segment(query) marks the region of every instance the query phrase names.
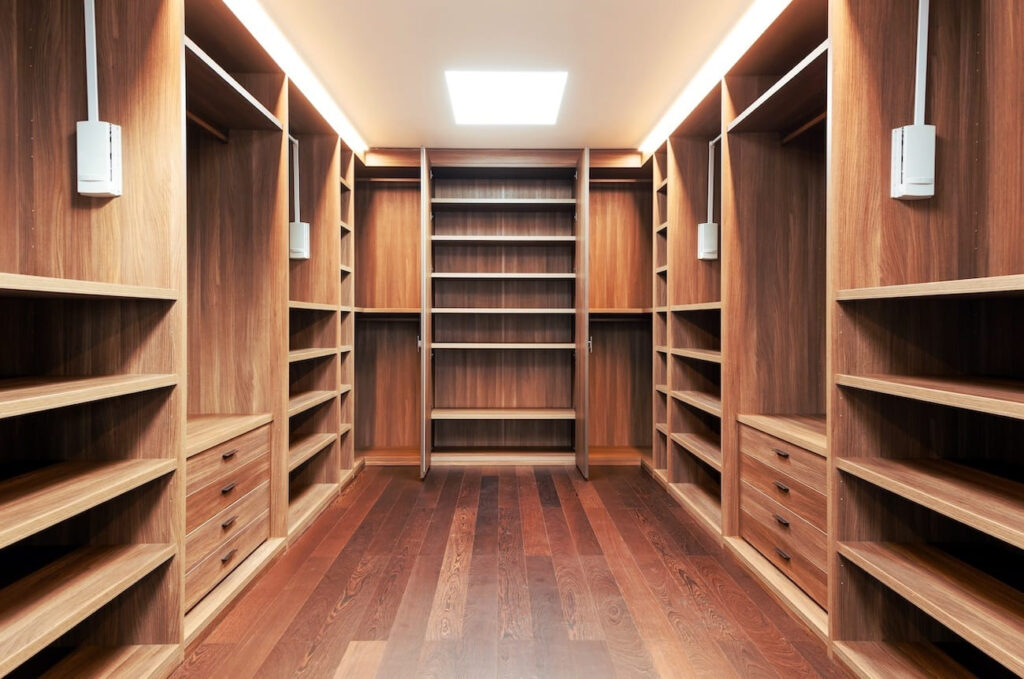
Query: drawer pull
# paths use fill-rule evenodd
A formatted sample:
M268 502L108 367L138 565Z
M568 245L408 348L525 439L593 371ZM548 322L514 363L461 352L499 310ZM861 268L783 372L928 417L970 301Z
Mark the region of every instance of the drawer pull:
M784 560L788 562L791 560L791 556L787 553L781 549L776 546L774 549L778 556Z
M786 485L779 481L774 481L774 485L778 488L777 489L784 493L788 493L791 489Z
M773 518L775 519L777 523L784 527L788 527L790 525L790 521L781 516L777 514L773 514Z
M222 529L226 530L230 528L236 521L239 516L235 515L224 521L221 525Z
M236 482L232 482L221 488L221 494L225 495L233 491L237 484Z
M238 448L232 449L227 451L222 454L222 460L226 461L232 459L238 452Z
M228 553L221 558L222 564L226 563L232 559L236 553L238 549L231 549Z
M791 456L788 452L776 448L772 450L777 456L783 459L787 459Z

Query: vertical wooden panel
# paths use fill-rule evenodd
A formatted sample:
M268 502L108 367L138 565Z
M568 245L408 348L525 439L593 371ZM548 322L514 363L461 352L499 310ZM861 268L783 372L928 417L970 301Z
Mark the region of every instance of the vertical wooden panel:
M590 148L584 148L577 166L576 193L577 204L576 209L576 297L575 301L576 313L576 380L574 398L574 405L576 413L575 444L576 466L585 478L589 476L589 461L587 419L588 414L589 388L588 376L589 366L589 271L590 257L588 248L590 231Z

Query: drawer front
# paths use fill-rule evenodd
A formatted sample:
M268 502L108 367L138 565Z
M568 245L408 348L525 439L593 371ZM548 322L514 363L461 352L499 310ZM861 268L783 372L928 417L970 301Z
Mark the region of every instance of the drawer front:
M223 544L232 538L264 512L269 511L269 483L265 482L249 493L221 511L187 535L185 553L185 569L189 570L212 553L219 550Z
M741 454L741 478L744 483L748 484L820 530L826 531L826 496L816 491L746 454Z
M214 484L208 485L186 497L186 535L191 532L268 480L269 456L263 455L240 469L234 470Z
M186 495L190 495L209 485L217 483L233 472L261 456L269 452L270 426L266 425L210 449L197 454L188 459L186 465Z
M185 587L186 610L190 609L269 537L269 511L265 511L256 520L245 526L233 537L221 545L219 549L208 556L185 575Z
M783 473L791 478L804 484L810 489L824 494L827 462L823 457L744 425L740 425L740 448L742 452L760 461L775 470Z
M741 509L766 527L780 543L784 541L791 551L798 553L822 571L826 570L827 539L826 534L793 512L746 484L741 484Z
M741 510L740 519L740 533L742 537L822 607L827 610L827 577L825 572L814 565L798 552L777 537L770 528L761 523L745 510Z

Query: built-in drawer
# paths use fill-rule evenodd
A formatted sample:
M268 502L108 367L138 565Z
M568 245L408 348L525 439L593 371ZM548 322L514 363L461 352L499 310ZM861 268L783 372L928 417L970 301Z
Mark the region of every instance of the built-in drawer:
M827 462L824 458L814 453L749 427L740 424L740 451L803 484L812 490L824 494Z
M826 496L770 466L747 454L741 454L741 480L774 500L787 509L822 531L826 530Z
M269 511L269 482L264 483L221 511L187 535L185 551L185 569L189 570L212 553L219 550L223 544L232 538L264 512Z
M213 483L205 486L186 497L186 535L191 532L240 499L269 479L269 456L264 454L241 468L234 469Z
M190 495L209 485L216 483L248 463L269 452L270 426L266 425L188 458L186 465L186 495Z
M826 533L744 482L741 486L741 509L768 528L780 543L784 542L791 551L799 553L820 570L825 571L827 547Z
M252 522L241 528L236 535L225 542L214 552L201 561L196 566L186 573L185 588L186 610L190 609L269 537L269 511L265 511Z
M743 538L763 555L822 607L827 609L827 577L825 571L821 570L805 556L777 534L770 525L766 525L742 508L740 514L740 533Z

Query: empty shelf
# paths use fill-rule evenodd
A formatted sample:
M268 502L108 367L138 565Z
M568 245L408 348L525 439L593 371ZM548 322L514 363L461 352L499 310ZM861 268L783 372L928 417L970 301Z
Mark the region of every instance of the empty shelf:
M668 427L666 423L655 423L655 430L664 436L669 436L669 431Z
M1012 275L952 280L912 284L871 287L840 290L837 294L837 300L842 301L943 297L971 297L1019 295L1024 293L1024 275Z
M826 419L824 415L752 415L742 414L737 417L738 421L749 426L825 457L828 456Z
M839 374L835 381L839 385L910 399L1019 419L1024 419L1024 382L1007 380L951 377L932 377L893 375L876 375L856 376Z
M351 266L345 265L340 265L339 267L341 274L346 275L350 274L353 272L353 268Z
M680 504L689 509L691 513L704 523L710 532L715 535L720 535L722 527L720 498L707 489L699 485L691 483L670 483L668 487L670 492Z
M432 349L443 350L575 350L577 346L573 343L465 343L434 343L430 345Z
M188 112L202 121L221 129L281 130L282 126L279 120L229 74L214 61L186 35L185 40L185 63L186 107Z
M488 245L521 244L527 245L534 244L540 245L563 244L573 244L577 240L575 236L529 235L435 235L430 238L434 243L449 244Z
M438 314L467 315L483 314L492 315L571 315L576 313L576 308L512 308L508 307L492 308L454 308L451 307L447 308L433 308L431 313Z
M656 188L656 192L663 193L667 191L668 181L667 177L660 182Z
M177 654L180 647L174 644L148 644L143 645L109 646L85 646L78 648L43 675L43 679L77 679L84 676L95 677L157 677L169 675L178 663Z
M925 642L847 641L836 641L834 644L837 655L843 658L860 676L886 678L891 677L899 677L903 679L933 679L938 676L947 679L975 679L976 675L960 666L933 644Z
M671 434L671 439L690 453L718 471L722 471L722 455L720 441L717 437L696 433L687 433L683 434Z
M301 349L289 351L288 356L289 363L293 363L333 356L340 351L336 348L310 348L308 349Z
M638 316L652 313L652 308L645 308L641 307L633 308L601 308L593 307L588 310L589 314L596 316Z
M33 298L108 299L143 300L176 300L179 294L172 289L77 280L25 275L10 273L0 273L0 297Z
M1024 549L1024 484L1006 479L946 460L930 459L843 458L838 461L839 469L900 496Z
M350 192L352 189L352 187L344 176L341 176L339 179L340 187L343 192Z
M192 415L188 416L186 427L186 457L191 456L209 449L219 444L246 433L272 421L272 415L267 413L252 415Z
M664 346L655 346L654 348L655 352L667 355L669 350L668 347Z
M350 384L341 384L338 394L343 395L348 393L352 391L353 386Z
M326 505L332 501L340 489L340 485L336 483L320 483L305 486L296 490L289 498L288 519L288 535L292 536L299 533L315 519Z
M293 441L289 449L288 469L291 471L328 447L337 440L338 435L331 433L313 433L301 437Z
M382 315L402 315L419 314L423 311L418 307L401 307L375 308L359 307L354 310L359 314Z
M671 311L683 313L687 312L702 311L721 310L723 304L719 301L710 302L676 305L671 305Z
M672 391L671 395L674 399L715 416L721 417L722 413L722 409L721 400L719 396L698 391L688 390L686 391Z
M451 211L458 210L471 211L478 210L487 211L510 210L535 211L576 211L576 200L572 198L536 198L532 199L510 198L433 198L431 202L432 208L436 211L446 210Z
M457 272L455 273L432 273L431 277L435 279L487 279L510 280L518 279L525 280L543 280L576 279L576 273L528 273L506 272Z
M73 461L57 463L32 472L11 478L0 483L0 547L4 547L128 492L175 470L177 465L175 459L134 459L113 461Z
M574 409L544 408L434 408L431 413L431 420L574 420L576 416Z
M722 360L721 352L713 350L691 349L672 349L670 353L675 356L721 364Z
M821 44L731 122L728 127L729 133L752 132L790 132L826 110L827 102L829 40Z
M318 390L299 393L290 397L288 405L288 416L291 417L306 411L331 400L337 396L339 392L328 390Z
M664 265L655 268L654 271L656 275L667 275L668 269L668 265Z
M667 232L669 224L669 223L670 222L666 221L656 227L656 233Z
M290 309L311 311L334 312L338 310L338 305L322 303L301 301L289 301L288 305Z
M347 353L349 353L353 351L353 346L351 345L343 345L338 348L338 353L342 354Z
M340 229L345 232L350 233L353 231L351 226L346 222L341 220L340 225Z
M1021 642L1021 626L1024 619L1024 594L1014 588L931 546L920 544L858 542L841 542L838 546L839 554L1018 675L1024 675L1024 646Z
M658 392L667 396L669 392L667 385L661 384L656 384L654 388Z
M172 374L130 374L93 377L57 377L23 378L0 380L0 418L11 417L123 396L177 385L177 376Z
M5 675L101 608L175 555L176 549L173 544L141 544L122 546L88 547L77 550L34 572L0 591L0 618L4 623L0 628L0 675Z

